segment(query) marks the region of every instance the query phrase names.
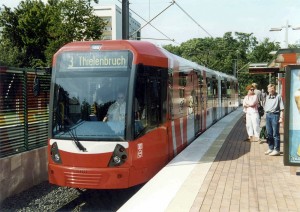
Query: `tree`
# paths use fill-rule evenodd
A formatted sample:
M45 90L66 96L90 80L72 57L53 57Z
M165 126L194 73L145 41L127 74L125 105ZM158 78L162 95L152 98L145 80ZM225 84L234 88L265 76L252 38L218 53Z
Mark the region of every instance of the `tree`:
M9 8L4 6L4 10L0 13L0 27L3 27L2 35L0 38L0 63L6 65L22 67L28 67L47 66L51 65L52 56L62 45L75 40L79 41L82 40L101 39L103 29L105 25L104 21L99 17L93 15L93 9L91 6L91 0L48 0L48 4L44 4L41 0L25 0L20 3L17 8L13 11ZM8 51L11 56L7 56Z
M106 23L98 16L92 15L93 9L90 4L90 1L82 0L65 0L63 1L53 0L49 2L49 10L52 15L51 18L49 30L49 45L46 51L47 59L48 63L50 63L53 55L61 46L69 42L75 41L86 40L90 40L101 39L103 29Z
M22 1L17 8L12 12L10 8L4 7L4 10L1 14L1 21L0 23L3 28L3 32L1 40L6 44L5 48L2 44L1 46L1 50L12 48L9 52L11 53L12 51L16 54L13 61L9 61L9 65L24 66L30 67L38 64L40 65L44 65L43 61L45 61L44 51L48 42L47 39L47 29L49 20L45 10L45 4L41 1L30 1ZM5 55L3 52L1 55Z
M254 63L268 62L269 61L273 58L273 55L270 54L270 52L279 50L280 48L280 46L278 42L270 42L269 38L265 38L262 42L255 46L251 52L249 52L248 56L247 56L250 61Z
M279 42L270 42L269 38L265 38L262 42L257 44L253 49L247 56L248 61L251 61L251 63L268 63L272 60L274 56L270 54L272 51L276 51L280 49L280 45ZM269 75L265 74L260 74L258 75L253 75L252 74L251 79L259 85L259 89L260 89L264 88L266 91L266 88L269 83ZM248 81L246 80L250 78L246 75L241 75L240 83L246 82Z
M13 44L7 40L3 39L0 39L1 40L0 47L0 66L13 66L20 67L21 65L20 60L21 62L21 58L23 58L25 54L24 52L15 46L13 46Z
M169 45L165 45L164 48L168 50L170 52L171 52L176 55L182 55L182 51L180 46L174 46L170 44Z

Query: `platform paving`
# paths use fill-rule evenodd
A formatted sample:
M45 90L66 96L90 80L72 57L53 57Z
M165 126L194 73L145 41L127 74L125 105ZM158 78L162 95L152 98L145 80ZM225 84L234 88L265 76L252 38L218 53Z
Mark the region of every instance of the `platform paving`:
M223 144L209 170L195 199L192 207L190 211L260 211L268 212L279 211L300 211L300 177L297 173L297 169L292 172L289 166L284 166L283 161L283 142L281 145L281 156L270 156L263 154L268 148L267 143L261 144L257 142L243 142L247 135L244 122L242 117L235 125Z

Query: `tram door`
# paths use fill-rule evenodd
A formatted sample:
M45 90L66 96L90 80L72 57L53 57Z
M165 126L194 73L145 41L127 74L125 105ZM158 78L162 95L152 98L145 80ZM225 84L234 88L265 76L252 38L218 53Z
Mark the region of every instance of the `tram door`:
M221 109L222 111L221 116L223 116L227 114L228 114L228 105L227 90L227 83L226 78L225 80L221 80L221 100L222 104L221 105Z
M207 106L206 108L207 91L206 80L202 74L200 73L198 77L198 84L199 96L198 94L199 100L199 128L201 132L206 128L206 112Z
M150 176L155 173L165 165L168 159L168 138L166 129L163 125L166 121L167 112L166 108L167 94L167 82L168 70L164 68L148 66L146 66L139 64L137 70L134 104L134 112L135 116L134 125L134 135L137 142L140 146L136 148L143 148L147 153L142 156L144 160L139 160L140 156L134 159L135 169L140 170L145 169L144 178L146 175Z
M203 78L201 74L201 73L196 77L194 79L194 91L195 97L194 95L195 103L194 105L195 109L195 133L196 135L203 130L202 120L202 116L201 114L203 109L202 108L202 97L201 92L202 94L201 87L201 86Z
M207 88L205 72L203 72L204 74L205 75L201 76L200 86L201 96L200 94L201 98L200 104L201 106L201 129L202 131L206 129L207 115Z
M201 126L200 113L198 97L199 96L198 81L198 77L196 73L197 72L191 71L187 77L188 81L186 89L187 90L187 94L186 99L188 104L187 105L188 117L187 122L188 142L192 141L194 139L195 135L197 135L200 130Z
M219 100L219 94L218 85L218 81L217 79L213 77L212 82L212 108L213 106L212 111L212 122L215 123L217 121L218 117L218 108L220 107Z

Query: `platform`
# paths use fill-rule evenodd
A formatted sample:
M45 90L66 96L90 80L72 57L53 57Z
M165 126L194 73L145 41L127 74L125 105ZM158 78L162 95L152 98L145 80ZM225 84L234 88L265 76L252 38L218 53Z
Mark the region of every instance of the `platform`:
M281 156L269 156L264 154L268 147L266 143L262 144L258 142L245 142L243 141L247 136L245 125L242 115L243 111L239 108L225 117L210 128L198 138L181 153L175 158L126 203L119 210L120 212L129 211L167 211L171 212L200 211L300 211L300 176L292 173L290 167L283 164L283 144L281 145Z

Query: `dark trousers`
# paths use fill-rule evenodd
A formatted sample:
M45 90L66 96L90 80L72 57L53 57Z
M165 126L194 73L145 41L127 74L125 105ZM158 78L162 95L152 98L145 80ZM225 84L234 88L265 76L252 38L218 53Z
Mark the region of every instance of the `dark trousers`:
M279 131L280 123L278 122L280 117L280 114L278 113L267 113L266 116L266 128L268 136L267 135L267 140L269 147L270 150L276 149L274 150L280 151L280 136Z

